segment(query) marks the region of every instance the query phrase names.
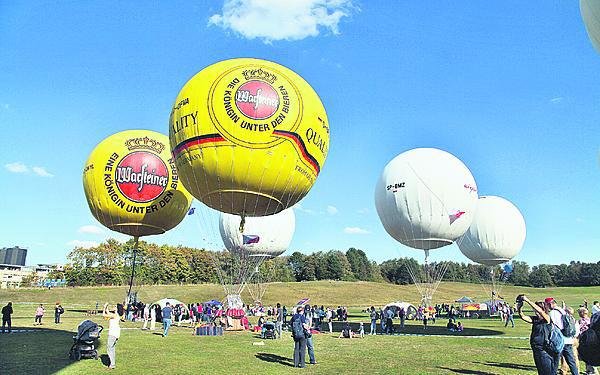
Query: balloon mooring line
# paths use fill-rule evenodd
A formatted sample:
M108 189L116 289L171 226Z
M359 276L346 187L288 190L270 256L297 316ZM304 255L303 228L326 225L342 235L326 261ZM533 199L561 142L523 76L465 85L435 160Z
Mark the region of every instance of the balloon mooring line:
M136 256L138 248L138 246L139 236L134 236L133 258L132 265L132 270L130 278L129 287L127 295L127 303L131 303L131 291L133 283L135 272L135 268Z

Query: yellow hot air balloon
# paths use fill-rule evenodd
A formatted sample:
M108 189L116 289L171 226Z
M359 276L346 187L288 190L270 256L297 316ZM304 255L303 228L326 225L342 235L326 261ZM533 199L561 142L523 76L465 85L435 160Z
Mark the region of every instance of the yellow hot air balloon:
M159 234L163 233L179 224L185 216L191 204L192 197L180 183L174 161L169 150L167 136L153 131L145 130L127 130L113 135L100 142L92 152L84 168L83 177L84 191L91 211L95 218L108 228L118 232L136 237Z
M219 62L205 68L188 81L177 96L170 117L169 138L181 180L192 195L210 207L223 212L245 216L262 216L274 214L292 206L304 197L313 185L325 161L329 146L329 125L325 110L317 94L305 80L290 69L269 61L247 58L239 58Z
M134 236L132 271L126 300L131 303L131 292L135 271L135 262L139 237L164 233L179 224L188 212L192 198L179 180L176 168L168 146L168 137L157 132L146 130L127 130L112 135L100 142L91 153L85 165L83 173L83 183L87 202L94 217L107 228L125 234Z

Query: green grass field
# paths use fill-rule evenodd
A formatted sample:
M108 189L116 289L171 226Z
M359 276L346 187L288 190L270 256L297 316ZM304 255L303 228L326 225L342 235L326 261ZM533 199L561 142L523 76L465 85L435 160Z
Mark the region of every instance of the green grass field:
M315 335L315 347L318 364L304 369L306 373L341 374L352 373L437 374L511 374L535 373L528 338L530 326L517 319L515 328L505 328L498 319L462 319L466 329L462 334L448 334L444 328L446 322L439 318L427 331L413 322L402 331L403 335L386 336L380 335L351 340L337 338L340 326L333 328L338 332ZM106 371L101 360L84 360L76 362L67 359L77 325L87 318L83 312L105 302L115 303L123 299L126 287L99 287L91 288L0 290L0 304L13 301L15 308L12 327L33 330L28 332L0 335L0 374L60 374L102 373ZM262 340L250 332L228 332L222 337L193 336L191 327L174 327L166 339L153 332L140 330L141 323L126 322L117 346L117 368L113 373L166 372L181 374L208 372L218 374L245 373L285 374L301 371L290 366L294 342L287 333L279 340ZM303 297L310 297L312 303L328 306L349 305L352 322L369 320L360 310L371 305L380 306L392 301L417 299L414 287L371 283L327 282L307 282L303 283L277 283L270 286L265 297L265 304L280 302L290 306ZM203 301L223 295L218 285L139 286L139 297L144 301L154 301L167 296L187 302ZM565 288L543 289L507 287L503 291L503 296L512 302L517 294L526 292L533 300L551 296L575 307L585 299L591 302L600 295L600 288ZM450 302L465 295L481 300L485 298L482 286L469 284L443 283L435 302ZM42 328L32 326L34 311L37 303L45 303L47 311ZM59 300L67 310L60 325L53 324L53 304ZM100 353L105 354L106 332L103 332L99 348ZM93 317L98 323L103 324L101 317Z

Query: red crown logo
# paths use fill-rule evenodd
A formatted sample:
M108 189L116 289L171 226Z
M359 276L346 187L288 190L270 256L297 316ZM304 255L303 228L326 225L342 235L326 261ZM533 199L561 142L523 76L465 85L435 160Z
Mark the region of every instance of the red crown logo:
M273 84L277 80L277 76L275 74L267 72L259 68L260 69L244 70L242 73L244 76L246 80L257 79Z
M125 141L125 146L131 151L133 150L146 149L154 151L159 154L165 149L165 145L161 142L150 138L146 136L142 138L143 137L129 139Z

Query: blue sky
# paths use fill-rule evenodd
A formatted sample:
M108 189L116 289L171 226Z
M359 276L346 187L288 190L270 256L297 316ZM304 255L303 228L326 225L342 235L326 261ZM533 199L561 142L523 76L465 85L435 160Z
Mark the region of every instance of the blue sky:
M376 215L373 193L376 181L386 163L401 152L417 147L436 147L453 153L471 169L481 194L504 196L521 209L527 224L527 240L518 258L531 264L568 262L573 259L597 262L600 236L596 217L600 209L600 170L598 162L600 139L600 58L587 37L577 2L554 0L541 3L520 1L486 2L303 0L284 2L275 0L128 3L107 1L13 1L0 3L0 123L3 145L0 149L0 247L17 245L29 248L28 263L63 262L73 246L95 244L109 237L127 238L104 229L89 213L81 182L83 165L94 146L108 135L127 129L151 129L168 135L169 111L179 90L192 75L216 61L238 57L254 57L275 61L296 71L314 87L326 107L331 129L330 154L314 187L296 210L297 228L290 250L312 251L358 247L378 261L406 255L422 260L422 252L401 246L388 236ZM202 247L195 219L188 217L168 234L146 238L151 242ZM467 260L455 245L432 252L433 259Z

